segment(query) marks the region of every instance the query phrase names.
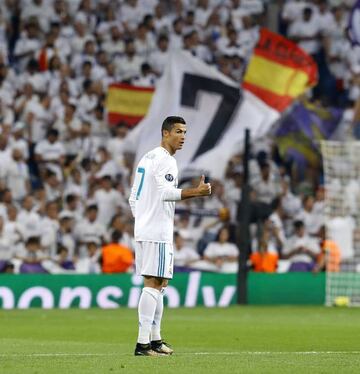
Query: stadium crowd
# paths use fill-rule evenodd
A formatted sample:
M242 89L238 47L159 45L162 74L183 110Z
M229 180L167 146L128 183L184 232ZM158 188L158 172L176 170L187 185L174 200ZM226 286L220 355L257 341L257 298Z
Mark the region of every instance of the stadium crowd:
M115 82L125 82L140 86L155 86L164 69L171 49L184 49L217 68L224 74L241 83L244 71L258 37L259 27L268 25L273 2L256 0L3 0L0 6L0 272L96 273L133 270L131 254L134 249L133 222L127 200L129 193L134 155L127 150L124 139L130 130L125 122L110 128L106 120L105 101L108 84ZM269 137L253 145L253 157L250 163L251 198L254 212L252 231L252 252L249 263L257 271L313 270L318 271L324 269L324 190L320 183L320 176L299 183L277 151L275 141ZM351 107L360 94L360 47L351 47L345 32L353 0L277 1L278 13L277 30L296 42L315 59L319 67L319 85L308 94L327 103ZM180 271L192 268L205 270L231 272L236 271L239 251L234 242L237 209L241 196L243 172L241 154L230 159L224 181L212 181L214 195L209 199L178 203L175 239L175 267ZM333 270L338 269L339 251L335 244ZM195 212L220 212L220 214L192 214Z

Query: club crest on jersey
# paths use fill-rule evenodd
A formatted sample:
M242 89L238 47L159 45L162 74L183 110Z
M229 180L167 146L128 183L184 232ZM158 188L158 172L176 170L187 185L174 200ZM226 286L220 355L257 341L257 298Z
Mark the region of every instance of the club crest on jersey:
M172 182L174 179L173 175L169 174L166 174L165 177L166 180L170 182Z

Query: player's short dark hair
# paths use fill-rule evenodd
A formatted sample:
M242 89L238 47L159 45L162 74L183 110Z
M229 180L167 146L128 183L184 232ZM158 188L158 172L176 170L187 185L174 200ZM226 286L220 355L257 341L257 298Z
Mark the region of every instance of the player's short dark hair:
M163 136L163 131L166 130L170 132L176 123L185 124L186 124L185 120L181 117L177 116L169 116L163 121L161 129L161 133Z

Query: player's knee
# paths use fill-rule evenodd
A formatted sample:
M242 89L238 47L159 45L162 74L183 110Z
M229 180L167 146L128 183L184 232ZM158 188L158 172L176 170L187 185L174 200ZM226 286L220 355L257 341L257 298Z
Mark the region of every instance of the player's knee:
M167 279L163 279L162 282L162 287L164 288L168 286L168 280Z
M145 287L149 287L153 288L160 289L163 287L163 279L161 278L146 276L144 278L144 285Z

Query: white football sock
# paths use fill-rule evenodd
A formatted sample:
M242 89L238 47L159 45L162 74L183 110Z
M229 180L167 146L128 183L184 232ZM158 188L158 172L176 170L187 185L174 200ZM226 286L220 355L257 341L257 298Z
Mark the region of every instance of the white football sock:
M151 330L151 339L152 341L161 340L161 336L160 332L161 328L161 323L163 312L163 298L164 290L163 288L159 295L157 302L157 304Z
M154 318L155 312L157 305L157 301L160 294L160 291L154 288L148 287L144 287L140 298L138 307L139 325L138 343L144 344L148 344L150 341L150 337L151 329Z

